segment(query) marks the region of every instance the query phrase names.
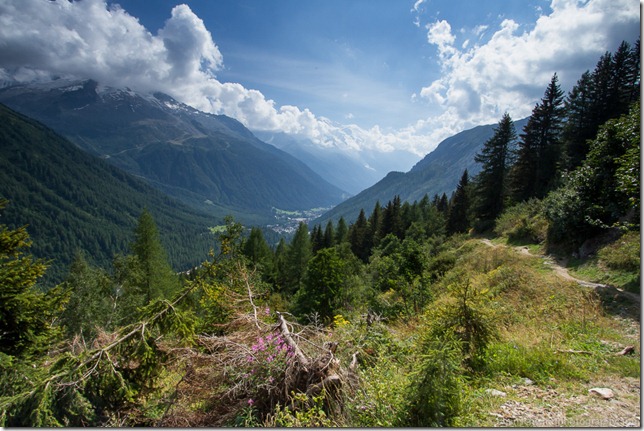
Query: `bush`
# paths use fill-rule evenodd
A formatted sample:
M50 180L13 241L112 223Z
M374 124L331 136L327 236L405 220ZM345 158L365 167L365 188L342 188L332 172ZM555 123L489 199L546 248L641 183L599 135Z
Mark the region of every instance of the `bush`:
M532 199L518 204L508 209L503 213L499 217L496 221L495 234L502 236L507 236L509 240L518 242L537 243L542 243L547 239L548 223L543 213L543 207L542 202L536 199Z

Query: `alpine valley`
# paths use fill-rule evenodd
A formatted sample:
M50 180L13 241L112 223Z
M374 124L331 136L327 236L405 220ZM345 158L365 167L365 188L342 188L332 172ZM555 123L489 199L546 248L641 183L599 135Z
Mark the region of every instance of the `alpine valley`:
M275 210L296 211L333 206L347 197L347 193L326 181L303 163L287 153L261 141L239 122L227 116L207 114L180 103L163 93L145 94L130 90L106 87L93 80L74 80L58 79L46 83L11 86L0 91L0 101L13 109L41 122L67 138L80 148L105 160L115 166L146 180L154 187L192 206L217 217L229 214L247 224L267 224L273 221Z

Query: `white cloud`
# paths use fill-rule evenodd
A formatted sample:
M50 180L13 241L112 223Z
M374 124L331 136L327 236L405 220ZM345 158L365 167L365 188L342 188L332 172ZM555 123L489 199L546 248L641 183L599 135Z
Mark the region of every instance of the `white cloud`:
M427 39L430 44L436 44L439 48L439 50L443 50L454 43L455 37L451 33L451 27L449 23L444 20L436 21L435 23L427 25L428 32Z
M220 82L216 75L225 63L222 55L202 20L186 5L176 6L162 29L153 35L133 17L118 6L108 7L104 0L57 1L37 0L0 0L0 75L27 81L53 75L91 77L106 85L124 86L145 91L163 91L183 102L205 111L234 117L252 129L282 131L307 137L324 146L337 146L353 152L371 148L378 151L407 150L423 156L443 139L468 127L484 123L496 123L506 109L516 119L529 114L534 103L542 94L552 74L558 72L563 88L570 88L586 68L590 68L603 52L615 49L622 39L631 39L639 34L639 9L632 0L554 0L551 6L552 14L541 16L530 31L522 31L519 24L507 18L497 29L481 24L473 30L479 38L478 43L455 45L456 39L447 20L436 21L426 26L428 43L437 45L442 76L421 89L412 99L428 100L431 117L419 120L402 129L387 132L376 126L367 129L352 125L339 125L304 108L288 105L278 106L259 91L231 82ZM420 12L424 0L417 0L413 11Z
M462 44L460 51L454 48L449 23L443 20L428 25L428 42L437 46L442 72L441 77L420 90L420 96L432 104L438 104L441 108L436 117L423 123L423 129L434 127L434 135L439 130L450 131L451 127L442 125L446 122L456 122L460 129L483 123L495 123L506 110L516 119L529 115L536 100L541 97L553 73L557 72L564 90L570 90L585 69L591 69L602 53L615 50L622 40L632 41L639 33L639 9L637 3L627 0L553 0L551 5L552 13L539 17L531 31L522 31L518 23L510 19L504 19L496 30L482 24L473 29L476 35L482 36L489 31L494 31L488 41L479 45Z

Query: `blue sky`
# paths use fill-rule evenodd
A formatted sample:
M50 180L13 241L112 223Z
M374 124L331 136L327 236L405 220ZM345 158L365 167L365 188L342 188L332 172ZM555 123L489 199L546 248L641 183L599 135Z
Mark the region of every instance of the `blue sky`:
M384 128L398 128L406 126L428 111L424 103L413 103L411 96L440 74L436 48L428 43L425 25L434 19L447 19L458 31L457 38L462 41L479 37L475 32L482 25L499 24L504 18L511 18L527 27L534 24L540 10L549 10L549 1L489 1L481 2L427 1L414 10L414 2L385 0L272 1L262 0L208 1L188 1L191 10L204 21L224 58L224 66L216 75L221 81L242 83L246 88L259 89L265 96L280 105L293 105L310 108L312 112L339 122L351 121L363 127L378 125ZM156 1L154 7L142 0L116 0L126 11L139 18L140 22L153 33L162 28L177 1Z
M26 81L54 76L92 77L105 85L126 86L143 91L162 91L201 110L235 117L253 130L284 131L320 144L356 152L368 150L386 153L399 149L423 156L445 138L469 127L494 123L507 111L515 120L529 115L555 71L567 92L586 69L593 69L601 53L615 50L621 41L635 42L640 32L639 4L633 0L413 0L215 0L115 0L19 0L0 0L0 78Z

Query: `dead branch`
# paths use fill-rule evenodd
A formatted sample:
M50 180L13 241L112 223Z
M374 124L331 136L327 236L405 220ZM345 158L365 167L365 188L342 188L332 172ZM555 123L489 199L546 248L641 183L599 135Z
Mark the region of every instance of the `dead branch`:
M632 354L635 352L635 347L633 346L627 346L621 351L617 353L616 354L616 355L621 356Z
M302 351L296 342L294 341L288 328L287 322L279 311L276 311L280 324L279 327L282 334L284 338L287 343L293 350L303 368L307 370L310 365L310 361Z

